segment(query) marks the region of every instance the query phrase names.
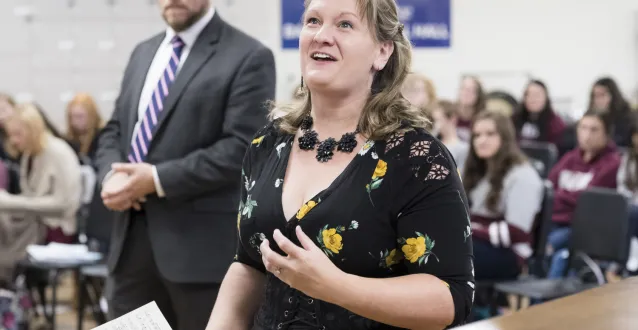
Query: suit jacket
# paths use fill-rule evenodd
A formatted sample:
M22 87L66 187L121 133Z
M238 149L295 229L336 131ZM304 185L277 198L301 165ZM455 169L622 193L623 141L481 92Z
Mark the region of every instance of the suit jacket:
M167 279L179 283L220 283L234 256L237 206L239 202L240 177L242 160L255 132L267 123L265 102L274 98L276 77L273 53L259 42L226 23L216 13L197 38L190 53L170 88L145 161L154 164L166 196L160 199L157 195L147 196L145 206L150 242L159 272ZM138 119L138 105L147 72L153 58L165 35L162 33L136 46L127 65L112 117L100 135L96 160L99 183L103 180L114 162L127 162L134 126ZM130 212L117 212L114 224L108 268L113 271L117 266L129 225Z

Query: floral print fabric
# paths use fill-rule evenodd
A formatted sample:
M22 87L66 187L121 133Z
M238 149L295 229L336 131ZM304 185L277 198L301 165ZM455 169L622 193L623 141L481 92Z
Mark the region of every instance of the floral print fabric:
M382 141L368 141L362 146L353 160L327 188L303 204L292 219L286 219L283 212L281 195L290 151L294 146L293 135L279 133L275 121L256 135L245 158L242 179L243 187L238 216L238 248L235 260L265 272L258 246L266 237L272 241L272 232L277 229L299 246L293 227L300 225L335 265L345 272L365 277L382 278L421 273L437 277L449 288L455 304L455 317L453 325L462 324L469 313L473 298L472 242L467 232L468 224L467 201L457 169L449 153L442 144L425 131L407 128ZM370 320L355 322L349 312L334 310L333 314L344 318L335 320L328 329L394 329ZM276 314L280 303L275 298L270 302L268 293L259 312ZM277 316L257 316L256 323L268 328ZM286 285L269 275L267 287L274 290ZM321 306L322 314L339 307L333 305ZM274 243L272 249L283 254Z

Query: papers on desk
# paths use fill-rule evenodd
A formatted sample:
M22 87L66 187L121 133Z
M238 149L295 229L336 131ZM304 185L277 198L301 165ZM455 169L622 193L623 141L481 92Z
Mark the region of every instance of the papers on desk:
M155 302L151 302L129 313L95 328L92 330L172 330L170 326Z
M67 263L98 262L102 257L101 253L89 251L87 246L82 244L65 244L52 242L47 245L29 245L27 248L27 255L33 260L37 262Z

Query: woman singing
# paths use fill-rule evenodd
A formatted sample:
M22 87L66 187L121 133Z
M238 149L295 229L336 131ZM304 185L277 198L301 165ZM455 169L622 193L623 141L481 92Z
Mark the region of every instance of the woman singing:
M300 37L300 60L305 92L304 102L274 107L281 116L256 134L244 161L241 202L238 215L238 242L237 255L224 280L207 329L254 329L440 329L464 323L472 304L474 288L470 227L466 197L454 161L443 145L425 130L430 125L423 112L411 106L401 95L401 89L411 63L411 47L398 20L395 0L305 0L304 27Z

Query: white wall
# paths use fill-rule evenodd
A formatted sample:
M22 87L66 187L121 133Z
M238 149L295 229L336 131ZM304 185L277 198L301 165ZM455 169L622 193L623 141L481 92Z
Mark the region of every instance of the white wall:
M634 0L452 0L452 47L448 49L416 49L414 68L432 77L442 97L455 98L460 74L475 73L485 78L486 88L510 87L510 91L519 96L529 75L546 81L560 109L581 111L587 101L589 87L598 76L608 74L616 78L628 97L633 96L638 86L638 1ZM234 13L247 12L247 8L255 8L257 16L246 14L237 17L234 23L257 37L277 51L278 79L278 97L288 98L299 78L298 56L295 51L280 51L279 24L279 0L235 0L235 6L230 10Z
M0 0L0 28L3 39L0 48L0 91L12 93L20 100L34 100L41 104L57 126L63 129L65 104L75 91L86 91L92 93L97 99L103 114L110 117L112 106L126 62L134 44L160 30L163 25L156 8L151 6L149 0L132 0L118 1L118 6L109 6L107 0Z
M586 103L590 86L599 75L608 74L616 78L628 97L633 95L638 85L638 0L452 0L452 47L448 49L416 49L414 68L432 77L442 97L455 98L459 76L465 73L475 73L484 77L487 87L511 86L511 92L519 96L528 75L545 80L561 108L569 107L579 111ZM235 22L260 38L275 49L279 47L278 22L280 11L277 0L261 0L259 5L248 1L238 1L234 10L241 11L245 5L258 7L259 19L246 16ZM298 57L295 52L278 50L279 97L287 97L299 78Z
M638 0L452 0L452 47L448 49L416 49L414 68L432 77L442 97L454 98L460 74L473 73L482 75L488 88L507 86L518 96L528 75L545 80L562 108L582 110L591 84L599 75L608 74L616 78L628 97L637 89L638 77ZM44 106L57 124L63 124L65 102L71 92L85 90L97 95L104 114L109 114L124 66L135 43L161 30L163 25L157 9L149 0L0 0L0 27L4 37L0 47L0 91L29 94ZM278 69L278 98L288 98L299 77L298 54L294 51L280 51L280 0L212 0L224 18L257 38L275 50ZM31 24L19 16L27 12L33 12ZM113 1L115 6L106 5Z

